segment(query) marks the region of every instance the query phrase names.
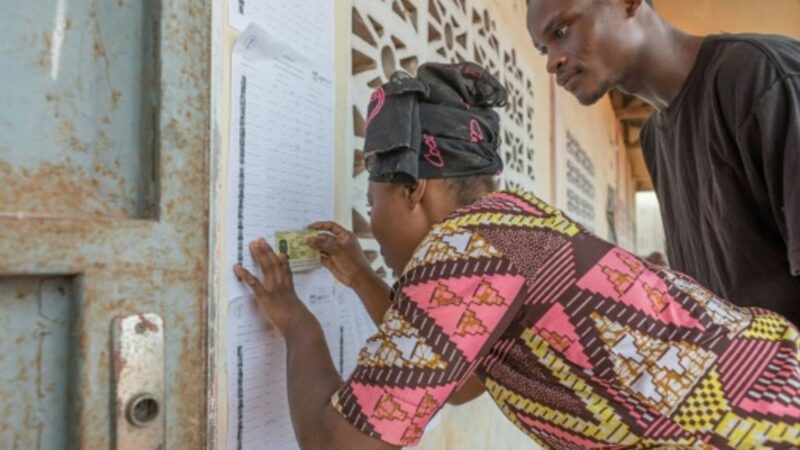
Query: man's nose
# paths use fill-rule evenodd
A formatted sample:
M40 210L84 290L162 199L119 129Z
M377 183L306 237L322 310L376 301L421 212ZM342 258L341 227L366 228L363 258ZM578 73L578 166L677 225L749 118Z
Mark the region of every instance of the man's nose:
M561 67L566 64L567 58L564 54L555 55L551 54L548 57L547 67L547 71L552 74L557 74L560 68Z

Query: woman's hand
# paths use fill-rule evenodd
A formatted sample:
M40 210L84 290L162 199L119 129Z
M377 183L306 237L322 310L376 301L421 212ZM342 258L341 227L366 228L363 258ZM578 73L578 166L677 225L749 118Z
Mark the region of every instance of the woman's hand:
M285 337L295 320L310 313L297 296L293 284L293 278L286 255L277 255L263 238L250 243L250 250L263 275L263 283L241 265L236 264L233 269L238 278L246 283L254 293L260 309L270 323Z
M328 233L320 233L317 237L309 238L308 244L313 248L321 252L322 258L322 265L332 273L339 282L347 286L352 286L354 281L359 277L371 275L373 271L363 251L355 234L347 230L335 222L317 222L309 226L309 228Z

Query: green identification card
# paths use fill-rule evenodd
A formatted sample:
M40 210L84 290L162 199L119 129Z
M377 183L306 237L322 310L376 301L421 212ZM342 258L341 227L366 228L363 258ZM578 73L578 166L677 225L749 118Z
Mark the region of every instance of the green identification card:
M276 232L275 237L275 247L279 253L287 255L292 272L300 272L313 270L321 267L320 255L318 251L310 247L306 242L308 238L316 236L319 232L312 230L297 230L295 231L284 231Z

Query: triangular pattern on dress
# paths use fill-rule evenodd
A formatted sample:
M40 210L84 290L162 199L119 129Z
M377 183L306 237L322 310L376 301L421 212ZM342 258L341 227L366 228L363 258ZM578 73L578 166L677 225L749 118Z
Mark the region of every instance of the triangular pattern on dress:
M621 250L613 250L600 260L597 264L575 283L581 289L633 308L638 311L663 324L676 326L687 329L704 330L702 323L695 317L679 302L673 298L665 281L643 265L633 271L629 268L633 260L625 260L620 258Z
M728 331L729 338L734 337L749 326L753 319L753 313L746 308L740 307L721 299L710 291L687 277L670 272L662 272L669 285L702 307L702 314L706 315L711 323L725 327Z
M613 374L614 368L613 362L606 347L597 343L602 341L593 320L581 320L576 324L571 322L582 348L592 347L593 352L584 354L591 364L591 368L583 370L582 376L589 376L595 384L594 389L602 392L603 398L615 399L617 405L626 410L633 417L639 417L636 423L642 428L646 428L653 419L662 416L649 404L642 401L606 375L598 375L609 371ZM582 301L578 301L569 310L577 308L583 309L589 307L586 302L591 302L596 298L591 294L573 287L569 291L568 297L573 298L583 297ZM564 314L569 316L570 312L565 308ZM604 311L604 308L598 307L597 311Z
M467 309L459 320L455 334L457 336L478 336L487 334L490 331L473 310Z
M450 250L451 253L455 253L459 255L464 255L472 238L472 232L460 231L452 234L446 233L441 235L440 242L446 244Z
M396 400L392 394L386 393L380 396L372 414L372 417L380 420L403 421L408 417L409 413L403 409L403 406Z
M448 365L445 359L433 350L431 346L426 343L419 330L406 320L394 309L390 309L387 313L379 333L368 340L366 346L359 352L359 365L381 368L388 367L436 369L446 369Z
M503 297L498 290L492 287L491 283L486 281L482 281L473 295L472 303L486 305L502 306L507 304L509 300Z
M534 332L543 337L550 345L553 349L561 354L569 361L585 369L593 369L594 367L586 354L577 332L569 317L560 303L555 303L548 310L533 326Z
M691 391L696 382L701 379L716 360L715 355L685 341L665 341L618 323L594 311L590 316L594 322L599 338L613 367L614 376L622 386L644 404L667 416L671 414L673 410Z
M418 416L423 406L427 405L425 411L433 413L444 404L451 393L459 385L457 381L434 387L409 387L405 388L367 384L351 381L350 389L362 413L373 420L375 428L380 430L383 435L395 436L398 440L406 433L410 424L421 423L431 419ZM431 400L436 403L436 408L432 407Z
M412 445L418 441L422 436L424 432L423 428L414 423L411 422L400 440L406 445Z
M465 256L472 258L499 258L503 256L498 250L493 247L491 243L478 234L472 233L469 241L464 251Z
M480 236L476 235L471 231L448 225L439 225L431 231L426 239L415 252L403 272L408 272L421 266L443 262L465 260L471 258L495 258L503 256L491 244Z
M428 393L427 392L422 399L419 404L416 412L414 417L421 418L430 417L438 410L439 406L438 402L434 398L433 396Z
M431 297L431 301L430 302L433 307L457 306L463 303L464 299L449 289L447 285L443 283L438 283Z
M469 360L479 353L486 334L478 334L481 326L491 330L498 324L524 285L525 279L523 275L503 273L505 274L480 275L446 278L441 278L402 287L402 294L427 313L427 318L432 319ZM509 300L502 305L481 304L474 301L473 295L483 282L488 282L500 297ZM457 305L439 306L434 303L434 293L443 289L441 285L445 285L450 292L461 295L466 300ZM462 320L468 308L472 312ZM478 318L482 325L478 325L472 318Z

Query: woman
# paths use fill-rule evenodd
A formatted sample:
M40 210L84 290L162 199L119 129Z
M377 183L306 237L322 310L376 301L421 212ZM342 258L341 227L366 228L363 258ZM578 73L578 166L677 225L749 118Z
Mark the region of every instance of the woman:
M388 265L401 276L391 290L371 271L354 236L334 223L317 223L312 228L329 231L310 242L324 253L324 264L339 280L355 289L380 329L360 353L358 367L344 383L334 369L319 324L294 293L289 265L262 240L250 247L263 271L263 283L237 265L235 272L251 286L265 315L287 339L290 408L297 437L303 448L389 449L418 443L427 422L445 402L462 403L487 390L508 418L540 444L557 449L684 446L696 448L800 447L800 333L782 317L768 311L738 308L717 297L684 275L658 268L597 237L527 192L493 192L493 178L503 166L497 154L498 120L491 107L505 105L506 91L483 69L473 64L447 65L422 65L417 78L401 74L377 91L371 100L365 148L373 231Z

